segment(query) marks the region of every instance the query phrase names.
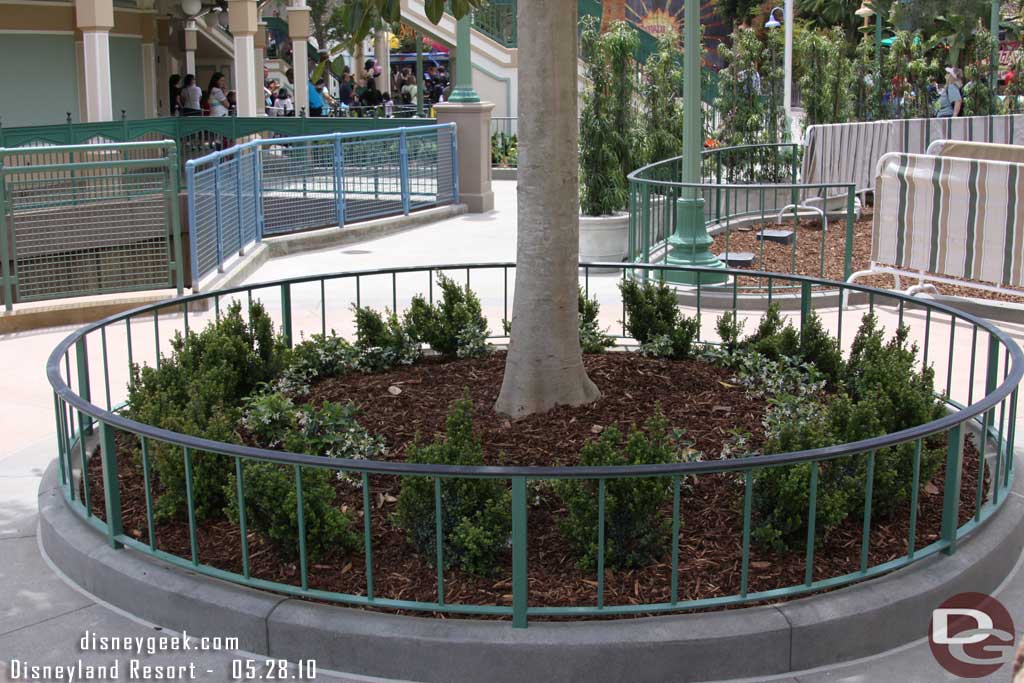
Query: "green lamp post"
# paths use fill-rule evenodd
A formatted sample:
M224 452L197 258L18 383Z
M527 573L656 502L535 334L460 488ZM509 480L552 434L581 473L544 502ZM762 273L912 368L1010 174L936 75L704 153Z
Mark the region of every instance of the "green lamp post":
M670 265L724 268L724 264L708 250L714 241L706 231L704 216L704 201L700 188L695 185L701 182L702 124L701 95L701 61L700 0L686 0L684 14L684 148L682 170L682 181L695 186L682 188L682 198L676 201L676 231L669 237L666 263ZM685 285L723 284L729 279L726 273L675 271L667 271L665 277L669 282Z
M472 86L471 37L472 16L468 13L457 21L456 43L455 86L448 101L455 103L473 103L480 102L480 98Z

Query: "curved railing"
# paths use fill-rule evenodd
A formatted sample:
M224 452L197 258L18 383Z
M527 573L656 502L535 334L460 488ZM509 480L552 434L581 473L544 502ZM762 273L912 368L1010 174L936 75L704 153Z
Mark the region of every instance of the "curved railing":
M260 299L289 343L304 334L353 330L351 304L402 309L416 293L433 295L439 272L457 277L477 290L491 329L501 329L501 319L509 319L516 265L497 263L385 269L309 276L188 296L118 314L79 329L62 341L48 358L47 375L54 392L60 480L69 506L117 547L125 547L212 577L290 595L367 607L507 617L517 626L526 626L528 618L662 613L783 598L839 586L890 572L937 553L954 554L958 542L989 518L1007 497L1012 480L1018 385L1024 373L1023 353L1007 334L984 320L942 304L866 287L784 274L730 271L735 289L748 277L799 289L801 307L791 315L802 325L814 308L813 287L825 284L853 297L863 311L873 311L890 331L898 324L908 325L917 362L935 369L936 384L950 410L940 419L895 433L815 450L669 464L625 467L467 467L384 461L331 459L216 442L135 422L119 413L132 363L158 364L173 334L198 329L216 319L226 302ZM527 494L530 483L554 480L597 480L598 510L603 510L607 486L620 478L665 477L673 492L671 518L674 539L687 534L680 506L697 504L680 484L694 477L728 477L742 488L742 528L734 539L715 539L734 548L738 579L713 596L689 599L686 572L678 541L665 551L667 572L649 580L662 583L666 600L606 603L606 581L617 575L604 571L605 534L598 535L591 604L561 605L530 599L531 506ZM328 468L362 481L363 552L352 552L348 570L366 574L363 591L343 593L317 588L316 575L322 568L307 561L304 540L299 540L299 566L293 581L261 579L251 569L244 516L232 533L219 526L218 545L241 544L243 571L228 571L199 552L189 459L199 451L233 459L238 473L245 461L266 461L295 467L298 537L306 539L301 488L303 468ZM371 504L375 475L433 477L436 505L445 482L463 478L496 479L510 486L512 529L507 560L494 579L506 581L508 598L482 604L446 598L445 572L438 568L435 600L416 600L373 588L381 573L370 517L387 513ZM807 527L802 576L772 580L762 575L763 563L751 561L752 505L763 492L753 486L758 471L798 463L809 463ZM820 464L860 455L867 457L859 570L836 575L815 566L815 529ZM871 554L879 533L871 521L874 452L901 444L913 445L913 482L905 553L880 557ZM190 553L174 554L161 549L160 532L154 528L152 488L146 456L158 443L181 452L188 491ZM138 437L146 483L144 504L137 494L132 506L145 505L148 533L123 527L116 434ZM597 264L581 266L581 288L601 302L605 326L625 317L617 284L627 275L621 265ZM932 437L945 437L945 474L940 488L919 479L922 443ZM841 308L820 312L821 323L848 348L860 318L856 311ZM932 513L927 523L917 519L920 489L936 506L941 495L941 525ZM102 491L89 492L88 461L91 452L102 461ZM627 269L645 271L654 279L679 268L633 263ZM705 330L713 328L713 317L698 295L695 311ZM961 487L963 472L974 470L978 485ZM977 447L966 456L964 436L973 433ZM247 491L240 479L236 495L243 502ZM704 331L700 340L716 344L718 338ZM616 324L615 333L625 344L627 332Z
M716 241L712 249L715 254L745 253L753 260L744 265L756 270L845 279L853 272L852 262L857 202L855 185L843 183L805 183L800 180L801 146L793 143L747 145L703 150L700 182L682 182L682 156L653 163L636 170L628 176L630 187L628 261L650 263L664 260L667 249L667 240L677 229L676 201L685 196L703 199L705 227ZM792 229L797 222L805 223L804 228L797 228L783 253L768 240L755 238L761 229ZM836 250L828 248L829 234L842 229L842 236L832 238L833 243L842 243L842 263L828 261L827 256ZM813 263L799 259L797 255L810 249L817 257ZM813 232L806 229L808 219L815 225ZM806 247L808 235L814 242L813 247Z

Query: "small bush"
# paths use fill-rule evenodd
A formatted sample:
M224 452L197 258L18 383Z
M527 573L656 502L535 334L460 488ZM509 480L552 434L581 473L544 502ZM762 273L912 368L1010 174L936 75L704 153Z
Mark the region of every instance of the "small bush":
M274 386L282 392L294 396L302 396L308 393L311 384L317 380L341 375L358 366L358 352L352 345L333 331L328 335L315 335L297 345L288 353L284 369Z
M419 346L401 323L395 313L388 311L382 314L375 310L367 307L354 307L357 335L356 348L357 352L356 363L358 368L366 372L380 372L402 365L412 365L420 356Z
M479 299L468 286L463 287L444 275L439 275L438 282L442 294L440 303L432 305L421 296L414 297L404 317L405 327L413 340L428 344L432 349L447 358L465 358L478 357L487 353L486 339L488 332L487 320L483 315Z
M260 302L254 302L249 308L248 320L243 318L241 304L234 301L220 319L200 331L177 336L171 341L172 354L162 358L159 368L134 366L128 396L128 414L132 419L161 428L230 443L239 441L235 431L241 399L251 393L262 383L270 382L281 371L287 348L274 333L273 324ZM187 503L184 460L182 450L152 440L152 463L159 485L156 513L159 518L180 517L186 513ZM224 505L223 484L233 465L229 458L203 452L192 452L191 457L193 471L192 484L196 518L201 520L219 513Z
M489 479L448 478L441 482L441 507L444 563L446 568L454 566L472 574L487 575L492 573L502 553L508 548L511 530L511 495L502 481ZM426 446L416 444L409 448L406 461L413 463L463 465L483 465L483 446L472 430L472 404L468 397L453 403L446 421L446 436ZM399 526L405 530L408 541L428 562L433 562L436 555L435 480L431 477L404 476L402 482L396 513Z
M241 424L261 447L333 458L365 459L379 455L384 449L382 440L369 434L354 420L358 409L351 403L345 405L327 402L318 407L307 405L297 407L289 398L279 393L266 393L248 399ZM247 461L244 465L244 480L247 525L250 530L261 532L287 557L296 557L298 550L298 527L295 467L266 462ZM335 506L335 491L331 483L335 470L323 468L302 467L303 505L307 553L313 562L335 549L350 550L358 543L351 529L351 519ZM224 488L228 518L237 523L240 519L235 476L232 472Z
M670 477L653 477L649 478L610 478L605 481L605 566L611 568L632 568L642 566L664 555L670 548L669 521L659 514L659 509L671 494ZM586 444L580 452L581 466L612 466L669 463L679 461L679 449L659 408L655 415L649 419L642 430L632 430L623 445L622 434L616 426L607 427L599 438ZM598 552L598 480L564 480L557 483L555 488L567 510L567 516L561 523L561 529L576 551L580 567L589 570L595 568Z
M580 343L583 353L602 353L608 348L614 346L615 342L614 338L601 329L598 321L600 306L596 298L587 298L580 287L578 294L579 325Z
M670 335L677 326L680 316L674 292L664 283L656 284L650 281L639 282L632 280L625 280L619 285L625 308L626 317L625 326L630 336L642 345L653 342L656 337Z
M668 334L656 336L651 342L641 347L641 353L646 356L665 358L676 360L685 360L694 356L694 344L699 333L699 323L696 318L680 317L677 325Z
M744 320L740 320L732 311L727 311L717 319L716 325L716 329L722 342L723 348L728 352L734 352L739 346L739 337L742 332L745 322Z
M825 329L819 316L813 311L803 325L802 330L797 330L793 325L783 322L778 304L772 304L767 310L754 334L748 337L739 344L739 348L750 349L772 360L778 360L785 357L813 364L827 380L830 386L835 387L842 379L845 369L838 340L830 335Z

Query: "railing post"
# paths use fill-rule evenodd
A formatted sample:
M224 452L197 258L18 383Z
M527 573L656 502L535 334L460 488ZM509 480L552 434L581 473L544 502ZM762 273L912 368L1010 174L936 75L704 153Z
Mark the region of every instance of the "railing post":
M453 204L457 206L460 202L460 190L458 168L458 149L455 123L450 124L449 133L451 143L452 161L451 169L453 180L453 189L454 199Z
M119 488L116 443L114 431L110 426L101 421L100 425L101 441L101 459L106 525L108 542L114 549L121 549L124 545L115 539L123 534L123 527ZM87 476L87 472L83 472L83 476ZM173 173L178 173L176 168Z
M282 320L281 333L285 340L287 346L291 348L293 339L291 293L290 283L281 284L281 302Z
M255 145L254 150L254 199L256 207L257 227L255 238L257 242L262 241L265 228L265 217L262 199L262 155L260 145Z
M801 284L801 298L800 321L800 330L801 338L803 338L805 328L810 319L812 311L812 292L811 283L804 280Z
M180 200L180 181L178 165L177 149L175 144L169 144L167 148L167 156L165 160L169 181L170 203L170 214L168 219L173 248L173 268L175 281L174 286L179 297L183 294L184 282L184 269L181 239Z
M334 135L334 178L337 221L339 228L344 227L345 221L345 188L344 165L344 155L341 132Z
M237 225L239 250L238 255L243 257L244 253L243 213L242 188L242 183L241 178L242 174L241 163L241 156L239 151L236 151L232 162L235 167L236 185L236 203Z
M960 424L950 429L948 435L942 517L940 539L947 544L942 552L948 555L956 553L961 476L963 442Z
M525 476L512 477L512 575L513 627L518 628L526 628L528 620L527 616L528 604L527 549L527 484Z
M195 166L191 160L186 162L185 173L187 200L187 214L188 220L191 268L192 290L196 292L200 276L198 257L198 233L196 203Z
M84 333L76 342L76 361L78 385L78 395L87 402L91 402L91 394L88 361L87 343ZM80 426L86 435L92 433L92 419L80 413Z
M214 190L215 212L215 230L218 270L219 274L224 272L223 264L224 258L223 259L222 210L220 192L220 158L219 156L214 159Z
M8 242L8 225L7 220L8 202L6 196L4 158L0 156L0 276L3 282L4 306L6 311L11 311L13 307L13 297L11 251L11 246ZM13 240L13 229L10 234Z
M852 272L853 245L855 237L855 204L856 196L855 185L850 185L848 188L846 215L846 228L844 258L844 281L848 280ZM826 211L827 209L827 198L826 200Z
M410 213L411 205L410 180L409 158L408 156L407 133L404 128L400 131L399 146L400 168L400 181L402 200L403 212L406 216Z

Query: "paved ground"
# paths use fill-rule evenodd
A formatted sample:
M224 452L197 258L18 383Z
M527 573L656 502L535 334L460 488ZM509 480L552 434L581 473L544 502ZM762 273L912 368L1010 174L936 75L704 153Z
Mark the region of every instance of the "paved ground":
M43 370L47 354L70 329L54 329L0 337L0 353L4 371L0 376L2 442L0 448L0 587L0 681L16 672L9 669L13 658L35 665L69 665L81 659L84 664L108 665L116 659L121 663L120 678L125 679L131 657L80 651L80 639L88 631L101 635L147 636L167 634L152 625L141 623L90 598L58 576L40 555L36 537L36 492L42 472L53 457L54 438L52 393L47 388ZM252 283L312 273L387 266L481 261L514 260L516 228L514 182L497 182L495 212L481 216L464 216L375 242L271 261L252 277ZM954 680L936 665L925 642L917 642L884 655L835 668L760 680L877 682ZM230 680L231 662L243 655L221 651L184 656L164 654L138 657L141 665L161 666L194 662L199 680ZM1024 572L1016 572L999 591L998 597L1006 604L1019 627L1024 627ZM492 317L500 318L502 294L498 280L473 281ZM319 294L296 294L296 315L310 327L319 323ZM365 681L369 678L321 673L320 680ZM614 278L595 278L595 291L608 291L614 287ZM110 357L124 359L124 349L111 339ZM1008 681L1009 671L1001 671L987 680ZM1019 341L1024 340L1022 329L1009 330ZM944 349L936 348L935 358L944 358ZM607 324L614 324L616 314L608 313ZM402 292L403 301L416 291ZM956 376L954 384L961 386L964 380ZM391 302L376 299L376 306Z

